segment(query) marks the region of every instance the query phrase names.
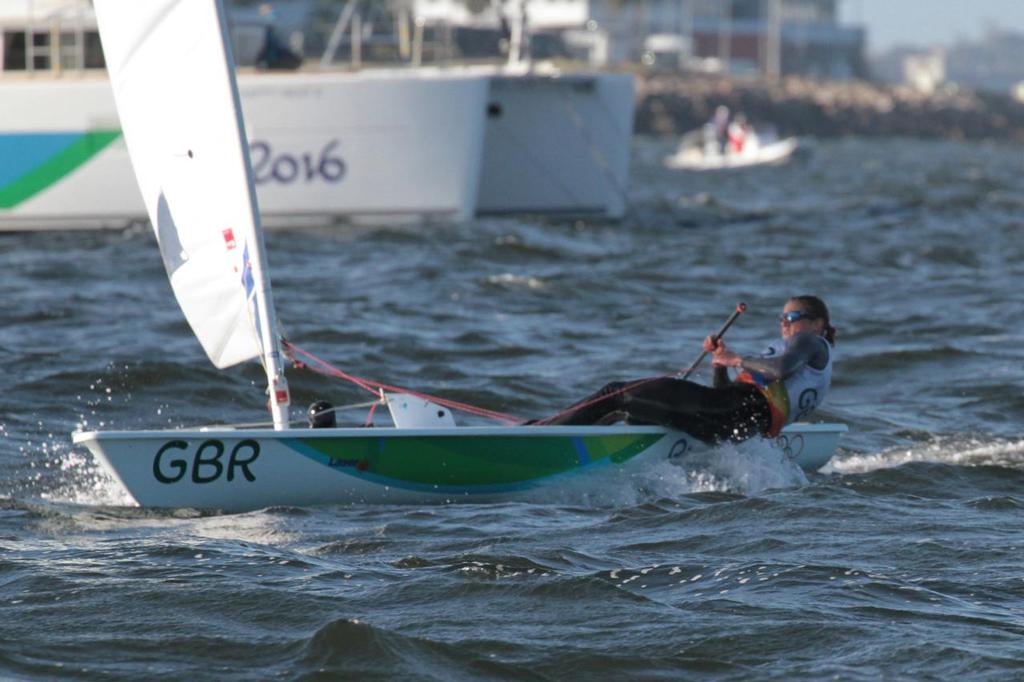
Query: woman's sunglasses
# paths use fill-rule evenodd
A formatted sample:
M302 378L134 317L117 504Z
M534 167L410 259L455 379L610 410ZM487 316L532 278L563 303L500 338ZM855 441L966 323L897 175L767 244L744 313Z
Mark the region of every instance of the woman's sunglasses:
M791 324L803 319L812 320L818 318L804 311L790 311L782 314L779 319L781 324Z

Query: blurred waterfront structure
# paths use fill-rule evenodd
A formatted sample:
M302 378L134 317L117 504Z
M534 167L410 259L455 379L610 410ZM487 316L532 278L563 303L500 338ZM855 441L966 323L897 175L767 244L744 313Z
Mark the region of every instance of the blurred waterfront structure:
M593 66L611 66L636 72L636 132L677 135L705 123L719 104L746 111L751 118L774 123L782 134L841 135L912 135L978 139L988 137L1024 140L1024 34L995 29L982 41L956 44L943 50L896 49L865 62L863 29L840 26L833 0L416 0L227 0L233 46L239 65L268 69L271 65L257 63L271 33L280 52L302 53L301 69L351 69L373 65L457 64L477 61L504 64L516 48L527 70L543 69L542 59L588 59ZM89 0L0 0L0 74L14 82L35 76L74 81L85 72L101 73L102 55ZM917 87L908 87L906 64ZM769 78L747 78L751 73L766 73ZM280 60L295 69L295 60Z
M582 60L594 67L644 65L652 68L732 74L761 74L771 79L790 74L841 80L866 77L863 28L839 25L836 0L274 0L228 0L233 46L237 63L272 68L296 68L305 60L337 61L357 67L366 62L444 63L462 60L523 61L556 58ZM89 3L79 0L3 0L0 4L0 66L4 71L102 67L102 56ZM25 32L25 17L42 17Z
M595 66L634 64L673 69L740 74L760 74L772 78L790 74L842 80L867 76L864 55L865 33L861 27L845 27L838 22L837 0L505 0L410 0L413 16L428 25L448 25L460 30L498 30L512 18L525 17L534 57L561 56L583 58Z
M1024 33L992 29L981 41L974 43L963 42L955 45L947 51L947 64L948 80L969 87L1000 92L1011 92L1019 82L1024 81Z
M966 88L983 91L1015 94L1024 77L1024 62L1020 59L1024 51L1024 33L992 29L982 40L975 42L962 41L945 49L895 48L871 59L870 68L873 75L884 82L910 85L923 92L933 91L940 86Z
M905 57L902 62L903 81L917 91L926 94L933 93L946 82L946 56L944 50L937 49L929 52L912 54Z
M57 0L3 0L0 4L0 72L25 72L40 71L51 72L72 71L104 67L103 57L94 17L89 3L81 1Z

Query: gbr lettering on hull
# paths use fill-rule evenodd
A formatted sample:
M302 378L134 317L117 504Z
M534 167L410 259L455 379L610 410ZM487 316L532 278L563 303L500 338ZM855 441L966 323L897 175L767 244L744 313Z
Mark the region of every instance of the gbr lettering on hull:
M241 440L232 447L225 460L225 454L228 450L223 441L216 439L208 439L199 443L190 455L190 442L183 440L171 440L162 445L154 456L152 470L154 478L162 484L173 484L183 480L188 475L193 484L207 484L219 480L223 477L230 483L236 480L252 482L256 479L251 467L260 455L260 447L257 441L250 439Z

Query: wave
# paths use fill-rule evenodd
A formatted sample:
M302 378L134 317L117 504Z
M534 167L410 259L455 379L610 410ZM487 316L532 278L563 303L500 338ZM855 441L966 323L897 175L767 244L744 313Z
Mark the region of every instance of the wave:
M993 466L1024 471L1024 440L989 440L968 436L940 437L931 442L907 447L893 447L877 453L853 454L833 458L821 472L843 474L864 473L897 467L916 462L947 464L961 466Z
M934 499L965 500L964 504L975 509L997 512L1009 511L1021 504L1020 492L1024 487L1024 441L996 441L961 436L942 438L909 448L891 448L878 453L848 455L834 459L822 472L833 475L847 488L866 495L905 496Z
M300 671L312 675L340 674L353 679L392 679L403 678L447 681L454 679L492 679L541 680L546 678L520 666L498 661L493 656L486 656L459 642L449 643L421 636L408 635L352 617L336 619L318 628L293 661Z
M507 272L496 275L487 276L484 282L487 286L536 290L546 289L547 285L543 279L534 276L524 275L519 275Z

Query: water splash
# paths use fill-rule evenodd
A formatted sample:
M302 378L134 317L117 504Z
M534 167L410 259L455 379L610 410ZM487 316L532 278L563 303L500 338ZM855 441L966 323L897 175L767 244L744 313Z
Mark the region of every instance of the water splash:
M877 453L852 455L834 459L822 469L822 473L837 473L844 474L863 473L897 467L914 462L940 463L964 466L982 466L993 465L1024 470L1024 440L1011 441L1003 440L983 440L973 437L955 436L936 440L908 448L900 447L887 449Z
M807 476L782 450L761 439L754 439L737 445L725 444L713 449L699 450L687 456L679 466L684 470L694 492L737 492L749 495L756 495L770 489L802 486L808 484Z
M39 497L48 501L90 506L136 506L136 503L122 486L114 479L89 455L76 450L64 443L51 444L51 453L56 454L55 467L58 473Z
M538 503L577 504L600 506L629 506L659 499L676 499L690 494L708 492L727 492L748 495L757 495L771 489L796 487L808 484L807 476L783 451L760 439L755 439L738 445L726 444L714 448L696 449L681 460L632 461L620 468L610 467L581 476L567 477L556 486L550 486L533 491L526 496L526 501Z

